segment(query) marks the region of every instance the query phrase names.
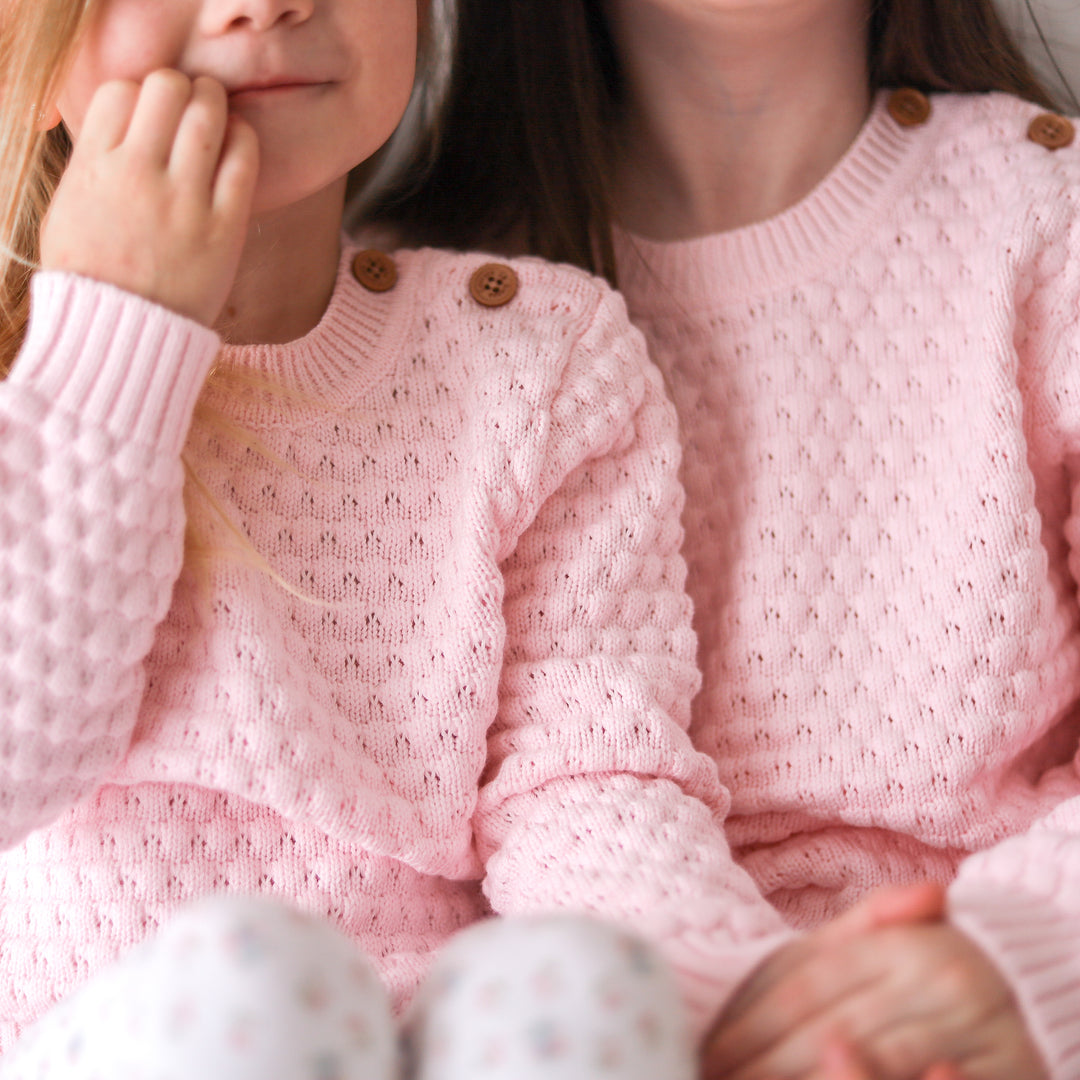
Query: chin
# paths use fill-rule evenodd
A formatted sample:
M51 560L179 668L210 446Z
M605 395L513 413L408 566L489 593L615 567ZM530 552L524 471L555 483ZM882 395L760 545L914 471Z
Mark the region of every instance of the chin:
M382 144L383 140L372 137L353 139L350 145L324 152L328 141L312 146L314 140L290 139L275 146L259 132L261 149L259 175L256 185L252 210L253 216L280 214L294 207L298 209L320 205L322 199L328 199L327 208L336 205L338 214L343 214L346 183L350 170L359 162L367 161Z
M281 217L293 212L305 215L322 211L340 218L343 213L347 173L327 178L314 178L307 176L302 178L280 177L271 182L265 182L261 176L253 196L252 219Z

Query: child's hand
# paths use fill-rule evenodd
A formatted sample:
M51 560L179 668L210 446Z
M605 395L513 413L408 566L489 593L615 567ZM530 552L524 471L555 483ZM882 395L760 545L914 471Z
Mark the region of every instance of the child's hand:
M945 892L938 884L922 884L878 889L839 917L772 954L740 985L706 1038L703 1051L704 1075L707 1080L719 1080L729 1069L747 1062L754 1052L749 1042L751 1029L763 1001L770 1001L778 993L797 993L789 987L800 969L852 940L884 927L941 921L945 911ZM761 1053L769 1052L769 1044L762 1044Z
M821 1053L832 1033L843 1033L873 1065L874 1080L909 1080L943 1060L956 1062L966 1080L1037 1080L1047 1076L1008 987L995 968L969 939L932 913L932 904L919 913L912 904L912 922L868 919L867 912L878 901L872 897L850 913L772 956L736 995L710 1037L705 1054L705 1077L729 1080L820 1079Z
M193 81L177 71L163 70L150 74L141 84L115 80L101 85L91 101L69 163L51 205L41 234L42 267L74 272L119 286L210 326L214 323L229 295L246 235L258 165L258 142L251 126L229 115L226 93L218 81L201 76Z

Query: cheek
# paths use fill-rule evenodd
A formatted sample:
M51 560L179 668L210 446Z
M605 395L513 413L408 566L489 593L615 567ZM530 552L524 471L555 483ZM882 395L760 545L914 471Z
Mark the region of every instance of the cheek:
M72 135L77 137L81 131L87 107L95 89L103 80L94 77L91 71L77 63L72 66L57 98L57 107L64 124Z
M365 156L371 154L390 135L401 119L415 81L418 28L416 0L393 0L389 3L356 5L351 25L342 31L354 45L354 81L351 93L352 122L354 133L367 143L359 148Z
M416 59L419 30L418 12L415 0L396 0L385 19L369 40L379 41L381 45L378 67L381 73L377 80L368 83L373 97L389 110L404 109L416 77Z
M164 66L175 66L182 47L182 37L162 20L160 11L165 5L149 0L105 0L77 50L57 99L59 111L68 128L77 136L94 90L103 83L115 79L128 79L139 82L152 71Z

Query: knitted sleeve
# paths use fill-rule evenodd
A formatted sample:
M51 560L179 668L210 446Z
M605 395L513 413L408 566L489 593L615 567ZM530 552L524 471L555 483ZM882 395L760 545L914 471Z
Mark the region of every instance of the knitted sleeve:
M180 453L195 400L218 345L213 332L113 287L67 274L38 273L32 284L32 314L25 342L7 380L0 384L0 827L0 847L11 846L91 792L110 771L129 743L142 693L142 662L150 647L156 624L164 617L182 559L184 526Z
M1080 798L1067 796L1076 788L1067 768L1050 772L1039 781L1040 791L1049 801L1060 788L1057 807L1025 834L1013 837L966 859L949 892L950 919L978 944L1010 982L1030 1030L1056 1080L1080 1077ZM1080 168L1069 159L1058 159L1076 175L1061 175L1045 198L1033 198L1029 226L1013 248L1030 252L1018 285L1016 344L1021 361L1019 377L1028 417L1029 462L1035 470L1062 471L1071 478L1072 510L1064 522L1064 534L1049 541L1067 543L1073 579L1080 580L1080 257ZM1080 760L1073 760L1072 771L1080 770Z
M978 944L1011 984L1030 1031L1047 1062L1054 1080L1080 1077L1080 798L1066 801L1024 835L1012 838L966 860L949 892L949 908L951 921Z
M714 1013L737 982L790 933L731 858L721 825L728 803L710 760L693 749L686 733L690 700L699 683L680 549L682 493L676 478L679 450L673 410L667 402L658 372L643 361L643 346L617 307L603 306L575 349L551 408L545 500L504 565L507 639L498 718L489 738L489 762L474 824L486 867L485 892L496 912L517 914L568 907L609 918L651 939L674 965L699 1027Z

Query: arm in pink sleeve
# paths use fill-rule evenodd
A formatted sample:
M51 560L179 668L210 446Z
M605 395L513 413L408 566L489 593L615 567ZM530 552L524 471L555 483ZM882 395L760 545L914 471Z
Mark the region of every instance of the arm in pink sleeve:
M24 345L0 391L0 845L10 846L90 793L110 771L128 746L142 694L142 663L169 602L182 559L184 524L180 454L197 396L219 344L213 332L113 287L67 274L41 273L34 278L32 315Z
M977 943L1010 983L1029 1029L1056 1080L1080 1076L1080 797L1069 797L1076 783L1066 780L1055 798L1055 781L1045 776L1040 783L1042 799L1054 808L1027 832L1007 839L966 859L949 891L950 920ZM1074 158L1052 158L1054 182L1049 191L1031 199L1030 219L1015 250L1029 253L1018 298L1019 384L1029 418L1029 460L1036 472L1055 473L1063 467L1072 477L1072 513L1063 530L1071 551L1069 562L1074 580L1080 572L1077 525L1080 506L1080 264L1080 174Z
M1054 812L1026 834L1009 839L966 860L949 891L949 914L952 922L976 942L1009 981L1031 1033L1044 1056L1054 1080L1080 1076L1080 797L1061 803Z
M504 565L507 640L498 719L490 735L488 768L475 823L486 870L485 890L495 910L503 914L569 908L609 918L650 939L673 964L700 1030L741 978L791 934L732 858L721 825L728 803L711 761L694 750L686 733L690 701L699 684L680 546L682 493L676 477L679 451L673 411L666 401L658 372L643 361L641 340L621 320L600 317L580 341L552 407L551 460L555 460L587 430L596 433L577 458L546 484L550 492Z

